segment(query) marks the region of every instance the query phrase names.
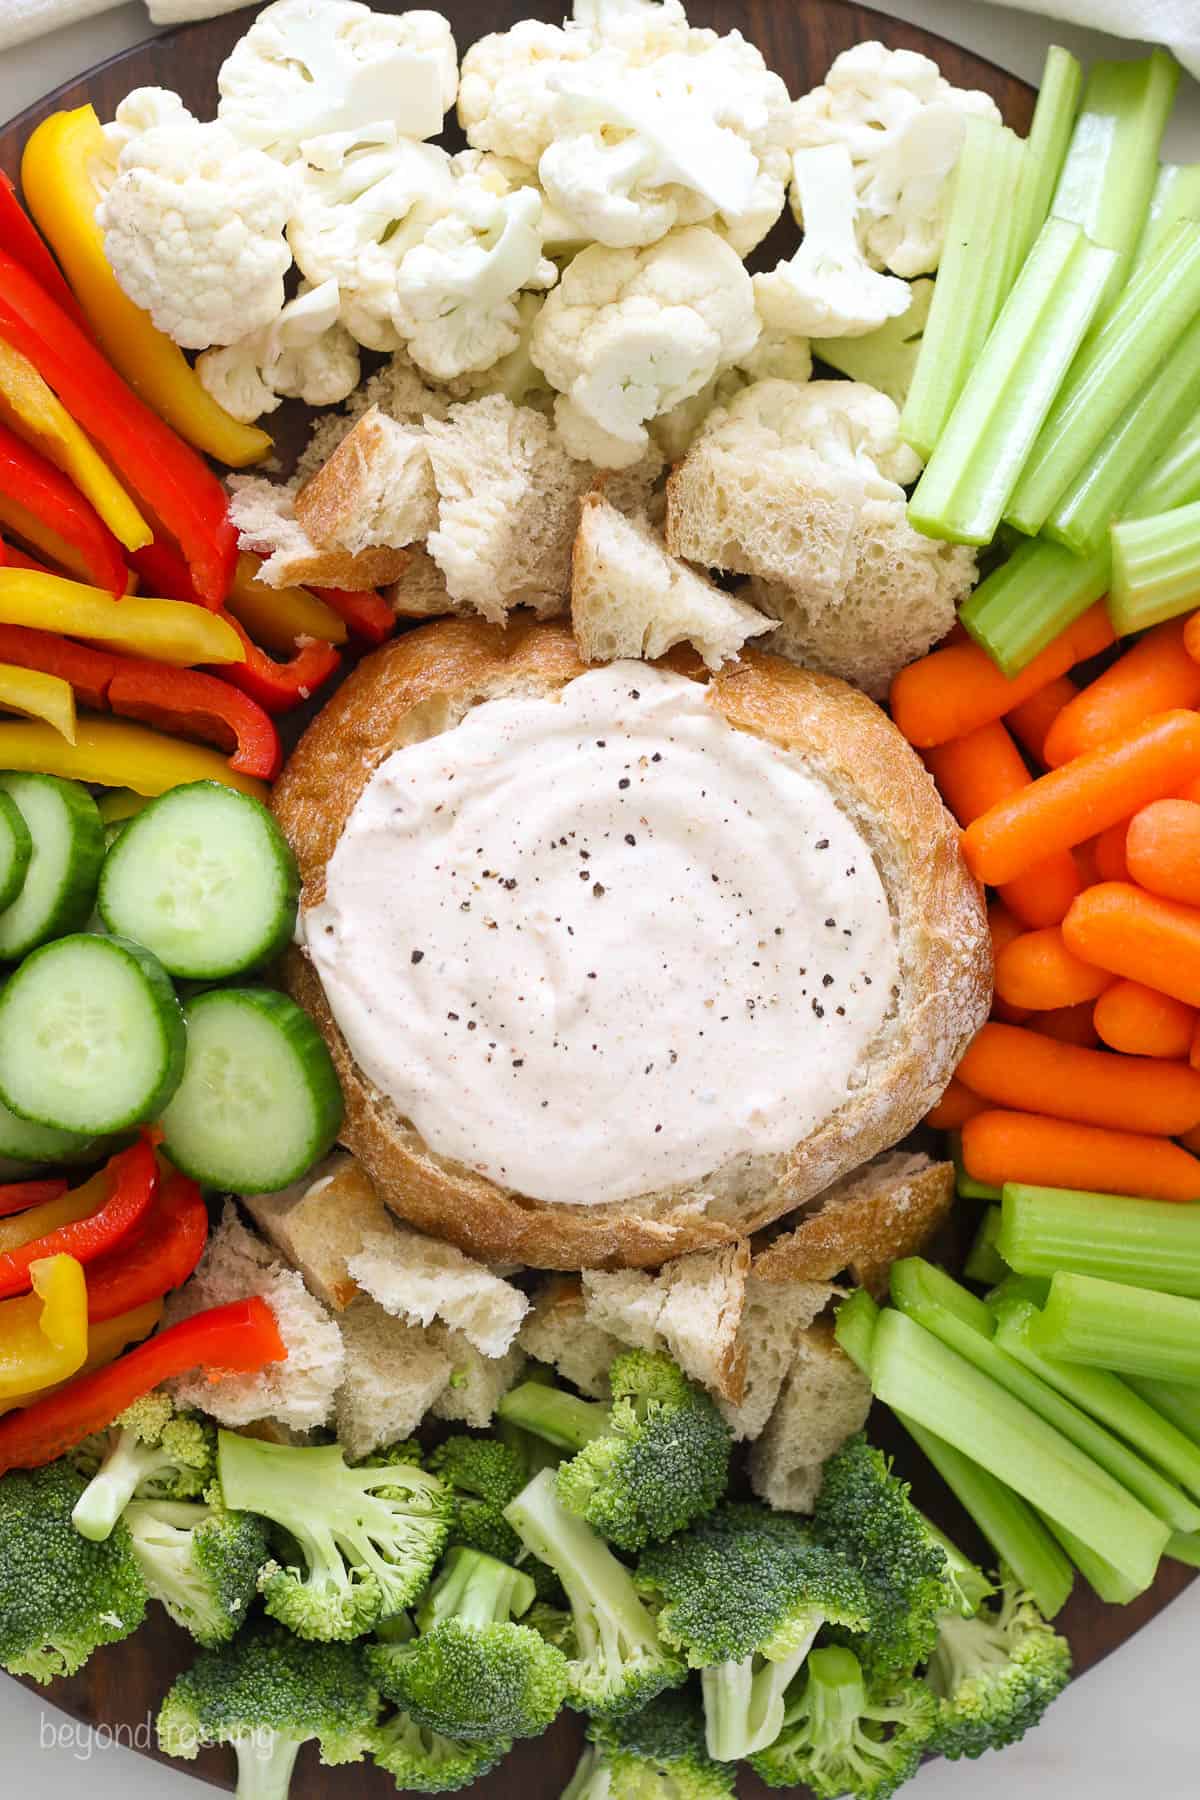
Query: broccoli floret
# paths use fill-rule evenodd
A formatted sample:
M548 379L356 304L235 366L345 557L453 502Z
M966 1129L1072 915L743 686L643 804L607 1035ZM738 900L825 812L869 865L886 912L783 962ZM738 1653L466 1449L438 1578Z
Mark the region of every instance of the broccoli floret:
M225 1502L232 1510L256 1513L288 1534L298 1560L267 1563L258 1580L268 1613L302 1637L326 1641L353 1639L411 1604L424 1589L445 1544L450 1514L449 1495L438 1478L403 1458L351 1468L338 1445L291 1447L254 1440L223 1431L219 1435L218 1473Z
M145 1615L147 1595L126 1528L120 1524L103 1543L88 1542L73 1528L71 1516L86 1484L64 1460L33 1470L12 1470L0 1479L0 1665L11 1674L29 1676L42 1684L78 1671L98 1647L124 1639L137 1630Z
M976 1757L1016 1742L1038 1723L1049 1706L1067 1684L1072 1670L1069 1644L1045 1620L1030 1595L1019 1589L1010 1573L1004 1569L998 1605L985 1604L971 1618L949 1609L941 1615L938 1637L925 1678L939 1702L933 1748L949 1758Z
M304 1643L279 1627L259 1621L231 1646L202 1652L194 1665L174 1682L157 1717L159 1747L168 1755L192 1761L204 1745L230 1744L238 1753L238 1800L286 1800L297 1755L303 1743L316 1739L322 1763L333 1765L361 1761L373 1742L380 1699L368 1676L359 1646Z
M976 1565L931 1521L922 1513L922 1520L929 1535L942 1550L946 1560L945 1578L948 1585L950 1604L955 1606L964 1618L975 1614L984 1600L996 1592L996 1584Z
M570 1605L573 1652L569 1658L568 1704L582 1711L604 1716L637 1712L666 1687L680 1684L686 1678L686 1664L663 1645L651 1615L638 1594L632 1576L588 1525L565 1509L557 1497L555 1474L548 1469L539 1474L506 1509L506 1516L530 1551L554 1568Z
M684 1653L691 1667L700 1668L709 1754L720 1761L738 1760L771 1743L783 1726L785 1693L822 1626L832 1622L861 1633L870 1623L866 1586L853 1563L841 1552L818 1541L798 1518L747 1504L727 1505L668 1543L645 1551L639 1565L636 1585L660 1607L656 1621L663 1641Z
M563 1706L568 1686L568 1665L563 1653L534 1630L513 1621L528 1609L534 1597L533 1580L510 1565L461 1545L452 1550L417 1614L420 1635L408 1643L371 1645L367 1662L385 1696L420 1724L457 1741L537 1736L546 1730Z
M253 1514L227 1511L220 1503L220 1490L214 1487L203 1502L133 1501L123 1515L150 1597L162 1604L170 1616L205 1647L212 1648L229 1641L244 1624L257 1591L259 1573L270 1555L262 1523Z
M512 1747L508 1739L458 1741L447 1738L401 1712L386 1720L374 1733L371 1750L375 1763L394 1778L398 1790L434 1794L452 1792L469 1786L496 1766Z
M638 1714L626 1719L592 1721L588 1734L606 1768L612 1800L701 1800L729 1800L734 1791L735 1770L731 1764L717 1762L706 1752L704 1716L691 1690L666 1692Z
M427 1466L449 1487L453 1499L449 1542L475 1548L501 1561L520 1564L534 1582L539 1601L561 1603L562 1593L556 1577L547 1565L530 1556L503 1515L503 1509L519 1493L529 1479L523 1457L513 1447L495 1438L457 1434L445 1440L429 1457Z
M945 1555L909 1498L909 1487L892 1474L887 1459L858 1433L827 1462L813 1518L813 1530L826 1544L839 1549L863 1572L870 1610L870 1633L867 1641L849 1643L869 1674L909 1674L929 1656L937 1637L939 1616L951 1592ZM840 1642L849 1642L842 1633L833 1633Z
M832 1647L813 1651L786 1710L783 1728L775 1743L751 1758L752 1767L770 1787L808 1786L819 1799L885 1800L916 1772L933 1732L936 1710L925 1684L907 1675L866 1679L856 1655L846 1648Z
M131 1498L185 1500L201 1496L214 1477L216 1452L216 1427L198 1415L176 1411L173 1400L157 1390L142 1397L118 1417L108 1431L90 1437L69 1454L73 1465L90 1480L73 1517L77 1531L96 1542L107 1537Z
M500 1401L499 1416L544 1436L554 1443L577 1452L558 1471L558 1495L563 1504L617 1546L632 1552L683 1529L718 1503L727 1484L733 1436L708 1393L690 1382L669 1358L635 1350L616 1358L610 1370L611 1408L535 1383L521 1383Z

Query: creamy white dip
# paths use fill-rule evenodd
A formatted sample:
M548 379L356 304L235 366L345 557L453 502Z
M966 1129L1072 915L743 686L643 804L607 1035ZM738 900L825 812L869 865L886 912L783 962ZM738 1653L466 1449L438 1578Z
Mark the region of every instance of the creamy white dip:
M338 1023L365 1074L417 1128L431 1148L530 1198L579 1206L620 1200L699 1178L736 1158L782 1151L802 1139L863 1081L863 1057L893 1002L898 963L887 899L866 841L797 758L727 724L692 680L627 660L586 673L553 698L516 697L479 704L454 729L391 754L362 791L328 866L325 902L305 913L304 939Z

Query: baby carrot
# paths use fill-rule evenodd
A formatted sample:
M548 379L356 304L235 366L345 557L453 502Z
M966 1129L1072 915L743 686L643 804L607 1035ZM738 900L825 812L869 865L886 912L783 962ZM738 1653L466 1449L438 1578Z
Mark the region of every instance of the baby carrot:
M1130 883L1101 883L1078 896L1062 925L1062 937L1068 951L1113 974L1133 979L1191 1005L1200 1006L1200 910L1144 892Z
M1013 739L1001 720L993 720L960 739L929 749L924 757L947 806L964 828L1001 801L1031 785L1032 778ZM1064 850L1040 862L1000 890L1004 902L1024 925L1038 927L1059 923L1083 884L1070 852Z
M928 748L962 736L994 719L998 719L1079 662L1099 653L1114 641L1112 628L1102 605L1098 602L1055 639L1015 678L1008 679L977 644L953 644L936 650L900 672L892 683L890 698L893 720L906 738L918 748Z
M978 880L994 885L1008 882L1048 856L1091 837L1153 801L1176 792L1182 784L1200 774L1200 714L1179 710L1151 717L1125 735L1080 756L999 803L968 827L963 836L964 859Z
M1123 819L1099 834L1091 843L1098 881L1128 881L1129 873L1126 857L1126 840L1129 820Z
M1135 981L1121 980L1116 982L1096 1000L1093 1011L1095 1028L1101 1039L1112 1049L1136 1056L1178 1059L1188 1056L1199 1014L1195 1008Z
M1045 745L1049 731L1065 707L1076 699L1078 691L1074 683L1064 675L1048 683L1015 707L1006 715L1005 722L1020 745L1039 763L1046 765Z
M1200 1069L1200 1023L1199 1021L1195 1030L1194 1030L1189 1050L1189 1060L1193 1068Z
M1129 825L1125 853L1130 878L1152 893L1193 906L1200 905L1200 804L1192 800L1166 799L1152 803L1136 814Z
M934 1129L949 1131L958 1131L966 1121L976 1113L985 1110L988 1103L974 1094L959 1080L952 1078L941 1098L926 1116L924 1123Z
M992 947L993 967L1001 951L1012 941L1023 934L1023 926L999 899L994 897L988 901L987 913ZM993 994L993 1012L995 1016L1013 1023L1022 1023L1029 1015L1027 1009L1010 1006L1000 996Z
M1073 849L1072 854L1083 885L1090 886L1102 879L1097 862L1097 848L1100 838L1084 841Z
M1046 759L1050 767L1058 767L1085 752L1125 734L1151 716L1172 710L1200 706L1200 665L1185 649L1183 619L1171 619L1150 630L1060 712L1045 741Z
M962 1153L965 1170L975 1180L999 1187L1008 1181L1105 1193L1132 1194L1167 1201L1191 1202L1200 1199L1200 1160L1175 1144L1161 1138L1094 1127L1028 1113L995 1110L979 1113L962 1127Z
M1112 975L1073 954L1066 946L1061 928L1051 927L1023 934L1011 940L995 956L995 992L1009 1006L1045 1012L1094 1000L1112 982Z
M1189 655L1200 662L1200 612L1192 614L1185 622L1183 634L1185 647Z
M1093 1018L1093 1005L1087 1002L1076 1005L1027 1014L1027 1023L1029 1030L1064 1043L1093 1049L1099 1041Z
M1192 1153L1200 1157L1200 1127L1188 1133L1180 1134L1179 1143Z
M1056 1041L1038 1033L991 1021L980 1029L960 1061L955 1077L993 1105L1047 1114L1085 1124L1157 1136L1172 1136L1200 1124L1200 1074L1184 1063L1127 1057Z

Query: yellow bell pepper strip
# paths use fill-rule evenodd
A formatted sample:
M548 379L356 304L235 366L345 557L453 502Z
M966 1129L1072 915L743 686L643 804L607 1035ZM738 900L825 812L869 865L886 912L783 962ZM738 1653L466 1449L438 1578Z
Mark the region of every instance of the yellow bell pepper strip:
M107 825L119 823L137 815L148 803L146 798L128 789L115 789L95 797L102 821Z
M0 528L38 550L46 560L85 584L90 580L89 568L84 558L72 544L12 497L0 492ZM24 566L11 546L5 544L5 562L10 566Z
M152 541L153 532L105 462L30 361L10 345L0 340L0 420L36 449L70 479L125 549L134 551Z
M202 780L214 780L265 802L269 791L266 782L232 770L228 761L215 750L168 736L141 725L87 716L78 719L75 744L71 745L46 724L0 720L0 769L46 773L103 786L130 788L150 799L177 785Z
M87 1355L81 1367L72 1373L84 1375L109 1365L128 1348L148 1337L160 1324L164 1310L164 1303L162 1299L149 1302L112 1319L98 1323L90 1322L87 1328ZM48 1385L9 1396L0 1402L0 1414L27 1405L56 1391L64 1382L56 1381Z
M94 218L99 197L91 175L94 166L112 158L92 106L52 115L28 138L20 170L26 201L40 229L54 250L105 354L143 400L185 440L228 466L240 468L261 462L272 452L272 439L262 431L234 420L207 392L180 349L124 294L105 257L102 233Z
M100 590L53 575L18 568L0 567L0 623L24 626L69 635L131 654L179 666L240 663L246 659L243 645L231 623L206 608L172 600L127 596L117 600Z
M225 607L236 617L257 644L289 656L294 652L297 638L308 637L334 644L344 644L348 635L346 622L324 601L308 590L298 587L271 588L256 579L262 560L248 553L240 553Z
M42 720L62 735L69 745L76 742L76 717L74 692L69 683L57 676L0 662L0 712L15 712L29 718Z
M67 1379L80 1370L88 1354L87 1290L83 1269L77 1259L63 1253L35 1261L29 1270L34 1292L29 1296L0 1303L0 1399L37 1391Z

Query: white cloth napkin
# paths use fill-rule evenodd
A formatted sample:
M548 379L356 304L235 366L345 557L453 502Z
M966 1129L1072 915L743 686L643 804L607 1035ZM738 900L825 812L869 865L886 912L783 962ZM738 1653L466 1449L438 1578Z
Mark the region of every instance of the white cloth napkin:
M0 0L0 51L103 13L120 3L120 0ZM150 17L157 24L170 25L217 16L235 10L248 0L147 0Z

